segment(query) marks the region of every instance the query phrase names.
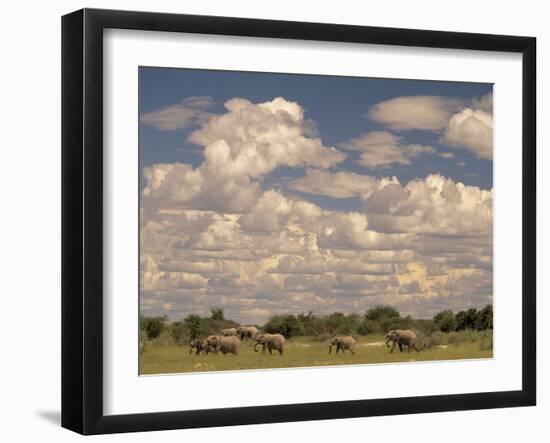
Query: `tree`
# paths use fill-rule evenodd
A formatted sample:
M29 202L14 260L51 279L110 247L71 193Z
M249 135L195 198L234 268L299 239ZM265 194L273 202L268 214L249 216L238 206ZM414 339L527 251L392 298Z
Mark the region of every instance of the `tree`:
M475 308L471 308L466 311L461 311L456 314L457 330L474 329L476 328L476 325L478 314L477 310Z
M175 322L171 325L170 330L170 336L171 334L173 340L177 343L183 343L185 339L189 338L189 332L187 327L185 323L181 322Z
M222 321L225 320L224 314L224 310L223 308L215 307L210 309L211 315L210 319L211 318L213 320L218 320Z
M489 304L482 309L478 311L475 326L476 330L482 330L493 329L493 305Z
M148 339L151 340L158 338L164 329L167 321L167 316L161 316L153 317L141 316L140 319L140 329L145 332Z
M395 308L389 305L377 305L367 311L365 315L365 319L369 320L378 321L385 319L392 318L399 318L400 314Z
M315 315L314 315L312 311L308 311L307 313L301 312L303 313L298 314L297 319L301 324L304 331L304 335L311 336L317 335L323 332L322 323L321 319Z
M434 321L439 327L442 332L450 332L456 330L457 326L457 322L456 318L454 314L451 310L446 310L441 312L440 312L434 316Z
M184 323L189 332L189 336L191 340L198 339L202 335L203 331L203 325L202 319L199 315L195 314L190 314L184 319Z

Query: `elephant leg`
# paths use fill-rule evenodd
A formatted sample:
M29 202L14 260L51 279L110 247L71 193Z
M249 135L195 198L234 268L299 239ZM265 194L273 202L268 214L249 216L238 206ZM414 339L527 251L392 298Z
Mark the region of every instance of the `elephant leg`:
M403 347L402 343L398 343L399 348L400 352L403 352Z
M396 342L394 342L396 341L392 342L392 347L391 345L390 353L393 353L396 346Z
M272 355L272 350L269 346L268 350L270 355Z

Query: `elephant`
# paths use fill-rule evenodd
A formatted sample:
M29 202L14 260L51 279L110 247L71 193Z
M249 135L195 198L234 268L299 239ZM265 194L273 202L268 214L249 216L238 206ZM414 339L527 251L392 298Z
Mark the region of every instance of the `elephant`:
M237 336L238 334L238 333L236 328L227 328L225 329L221 329L220 331L220 335L223 336Z
M238 356L240 348L241 341L238 337L234 336L229 336L227 337L219 335L214 335L207 337L206 341L206 345L211 347L213 349L212 353L217 353L221 351L223 355L224 354L231 353Z
M213 346L208 344L205 342L204 341L202 353L206 355L207 355L210 353L214 353L215 351L214 347Z
M256 338L258 334L258 330L256 327L252 326L239 326L236 330L241 340L245 340L243 339L248 338L254 339Z
M393 330L388 332L385 342L386 346L390 348L390 342L392 342L390 353L393 353L396 345L398 345L401 352L403 351L403 345L406 345L410 354L411 348L419 352L420 352L416 346L416 333L411 330Z
M350 336L346 336L344 337L335 337L330 341L329 348L329 354L331 354L332 348L334 345L336 348L336 354L341 350L344 355L346 350L348 350L353 354L355 354L356 346L356 342L354 338Z
M205 348L207 345L205 340L197 339L195 339L190 341L189 346L189 354L190 356L194 349L195 350L195 354L198 355L205 352Z
M258 352L257 346L260 345L262 346L262 353L265 354L266 348L271 356L273 350L277 350L282 357L284 352L285 340L284 336L280 334L260 334L255 338L256 342L254 346L254 351Z

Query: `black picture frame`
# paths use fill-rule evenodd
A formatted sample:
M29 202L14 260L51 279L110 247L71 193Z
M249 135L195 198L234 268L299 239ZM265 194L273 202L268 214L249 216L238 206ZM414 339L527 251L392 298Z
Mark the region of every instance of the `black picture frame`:
M525 37L293 22L236 18L85 9L63 16L62 21L62 426L82 434L97 434L343 418L526 406L536 405L536 38ZM522 390L513 391L330 402L118 415L103 415L103 298L103 146L103 30L107 28L323 41L506 52L522 54L523 74L522 166L523 176L522 289Z

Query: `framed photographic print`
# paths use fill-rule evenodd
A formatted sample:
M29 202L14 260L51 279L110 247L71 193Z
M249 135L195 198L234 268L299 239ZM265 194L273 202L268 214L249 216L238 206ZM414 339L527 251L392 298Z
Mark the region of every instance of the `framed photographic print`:
M84 434L93 434L535 405L536 399L536 321L535 38L230 18L84 9L62 17L63 157L62 426Z

